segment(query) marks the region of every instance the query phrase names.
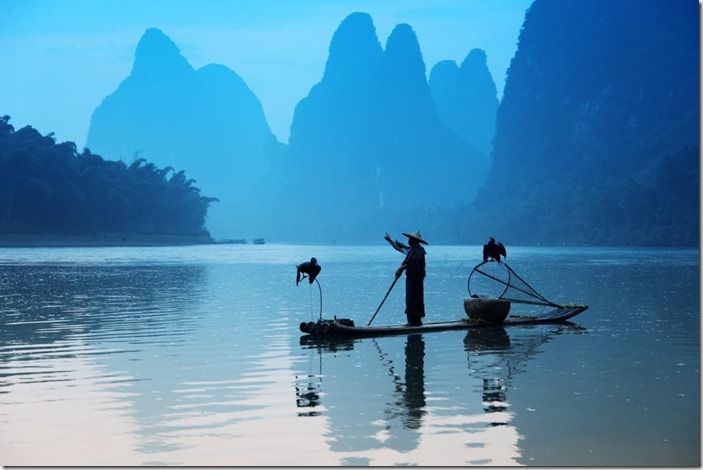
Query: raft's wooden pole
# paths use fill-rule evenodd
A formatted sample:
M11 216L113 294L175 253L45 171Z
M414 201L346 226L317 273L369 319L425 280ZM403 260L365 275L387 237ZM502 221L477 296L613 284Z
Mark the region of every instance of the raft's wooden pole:
M370 326L379 311L386 300L391 291L395 285L400 276L401 275L396 275L394 280L392 284L390 286L388 290L380 304L371 318L366 326Z

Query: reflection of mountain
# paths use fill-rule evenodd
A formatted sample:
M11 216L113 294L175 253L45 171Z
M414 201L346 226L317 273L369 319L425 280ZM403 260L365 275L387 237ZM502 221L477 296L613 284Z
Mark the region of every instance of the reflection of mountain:
M272 292L282 290L281 283L265 271L252 275L256 268L244 269L219 265L208 265L201 284L190 295L189 305L178 293L179 285L163 285L162 310L172 310L194 322L181 343L170 340L168 323L156 325L150 332L151 338L133 358L128 355L108 355L104 361L114 370L125 370L137 380L124 389L130 393L128 401L134 413L140 437L138 451L146 457L154 454L153 460L145 460L145 464L154 465L172 464L191 465L205 461L222 465L234 462L251 462L255 457L243 451L238 455L230 448L222 447L220 453L212 451L220 442L205 437L218 436L226 442L233 442L237 435L243 442L249 423L259 418L265 406L264 392L275 379L268 371L277 367L286 368L271 360L271 351L282 347L277 321L256 314L261 294L272 299ZM191 447L210 450L210 454L202 456L192 455ZM257 334L245 334L249 329Z
M5 376L0 382L0 389L22 387L28 397L49 392L58 399L76 403L75 396L85 396L81 411L89 416L105 416L116 429L99 425L102 440L133 440L110 435L120 429L122 434L135 431L130 426L137 425L137 433L149 425L149 420L160 419L166 412L166 401L161 401L163 394L156 393L161 384L155 380L143 380L157 370L164 370L158 351L166 347L187 348L187 340L200 321L191 308L198 302L206 275L201 266L151 266L27 264L3 266L0 272L0 296L3 300L4 321L0 331L0 360L5 366ZM153 433L145 431L132 445L146 452L159 448ZM127 455L116 455L110 463L144 462L131 450ZM103 458L86 455L79 460L60 460L65 464L79 461L85 464L106 462ZM45 418L43 424L49 433L62 425ZM75 440L84 441L86 429L75 429ZM46 465L49 461L33 460L28 455L25 462ZM127 409L134 419L122 413L115 414L114 409ZM154 367L153 357L161 366ZM25 406L24 402L18 402L17 407ZM70 406L64 411L70 415Z
M1 332L4 344L21 345L41 344L49 345L66 340L77 333L104 339L130 338L134 343L148 337L153 330L168 326L174 342L193 327L194 318L185 317L178 311L163 308L165 298L170 298L172 305L187 306L197 297L196 292L205 277L202 268L195 266L150 267L146 266L72 266L31 265L5 265L0 271L0 296L3 300L4 320ZM5 350L4 354L11 354L13 350Z
M287 347L280 323L255 314L262 293L270 300L282 287L268 271L252 277L252 268L223 270L222 266L177 265L47 265L4 266L0 273L0 296L3 300L4 320L0 326L0 360L3 366L0 389L17 398L12 414L34 405L38 397L85 397L85 408L72 423L106 415L114 427L99 426L100 436L92 436L90 427L73 431L83 452L67 463L105 462L104 458L92 460L87 447L93 442L130 441L130 447L120 448L124 456L112 462L138 465L251 462L261 461L256 452L234 454L231 448L204 456L190 455L195 441L201 449L211 450L220 443L203 437L212 435L227 436L230 443L237 434L257 435L248 431L248 423L259 418L266 403L263 392L280 376L285 382L287 368L274 353ZM57 435L62 424L51 416L41 422L47 428L42 435ZM80 406L80 399L71 399L62 416L71 415L72 406ZM256 329L257 335L241 333L246 328ZM212 282L225 276L228 282ZM0 422L7 415L0 409ZM239 442L253 443L240 436ZM277 395L282 385L274 386ZM32 462L46 464L46 459ZM267 373L273 369L282 373Z

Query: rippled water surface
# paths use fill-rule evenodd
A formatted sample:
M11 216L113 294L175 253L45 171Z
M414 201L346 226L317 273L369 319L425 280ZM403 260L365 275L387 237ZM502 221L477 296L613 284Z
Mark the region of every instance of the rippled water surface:
M172 248L0 249L0 465L539 465L700 465L700 408L699 251L678 250L560 249L509 248L509 264L552 301L586 303L591 308L568 324L498 328L319 343L305 341L298 329L299 322L314 320L320 312L317 286L295 285L295 264L315 255L322 264L323 316L347 317L365 325L389 286L400 256L387 247L347 247L222 245ZM429 246L425 299L429 322L462 318L467 275L480 256L480 248ZM403 323L403 284L399 282L374 324Z

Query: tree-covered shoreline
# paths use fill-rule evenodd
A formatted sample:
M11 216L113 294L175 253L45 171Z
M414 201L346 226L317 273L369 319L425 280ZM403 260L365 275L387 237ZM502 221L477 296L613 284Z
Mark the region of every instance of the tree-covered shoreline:
M52 134L43 135L29 125L15 131L8 116L1 116L0 121L0 235L13 234L30 234L48 236L87 236L104 237L109 234L120 234L120 240L131 235L142 235L153 241L162 235L167 240L174 240L174 236L186 237L181 240L210 240L210 235L204 226L209 205L216 199L201 195L193 180L187 178L183 171L176 171L171 167L159 168L143 159L138 159L128 165L121 161L106 160L86 149L79 153L74 142L57 143Z
M698 73L700 62L698 4L692 1L662 2L655 0L595 0L576 2L537 0L529 7L515 54L508 72L503 98L498 109L491 173L466 215L473 223L468 238L480 240L487 232L509 244L604 246L698 246L700 242L699 216L700 172L700 82Z

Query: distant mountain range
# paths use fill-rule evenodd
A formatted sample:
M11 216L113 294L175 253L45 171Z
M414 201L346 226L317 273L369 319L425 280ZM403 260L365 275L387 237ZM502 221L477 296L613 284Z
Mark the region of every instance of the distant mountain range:
M333 37L324 77L297 106L291 129L290 148L277 142L268 127L259 102L236 73L221 65L209 65L195 71L168 37L156 29L148 29L138 44L132 73L93 112L87 146L93 151L129 162L143 156L159 164L188 170L203 190L221 200L211 206L207 225L213 236L240 237L265 236L269 239L363 241L378 239L385 230L417 228L435 218L433 209L471 200L488 171L484 135L480 142L470 142L443 122L432 98L425 74L425 66L415 34L409 25L397 25L384 48L380 47L370 15L356 12L345 19ZM495 90L483 58L483 78L491 81L486 100L495 99ZM487 110L485 119L491 128L495 110Z
M536 0L528 11L499 106L485 51L473 48L461 65L446 60L434 65L428 80L420 46L411 25L397 24L382 48L370 15L356 12L344 19L332 37L324 75L296 107L288 146L275 141L257 98L235 72L218 64L194 70L169 38L157 29L149 29L139 42L131 75L94 111L87 146L107 158L121 158L128 163L139 156L189 172L206 195L220 198L209 210L207 227L215 237L252 238L298 242L377 242L384 233L419 229L433 242L483 242L489 234L509 244L580 245L697 245L699 237L699 91L698 4L693 0L662 2L658 0L580 1Z
M425 74L425 66L415 33L408 24L397 25L388 38L384 50L379 43L371 17L364 13L353 13L343 21L333 36L323 78L297 106L291 128L290 157L298 175L296 188L315 188L299 196L298 203L312 214L300 228L307 236L320 240L330 239L375 240L387 230L428 227L435 208L444 207L471 200L488 170L485 156L445 125L437 112Z
M594 0L569 2L549 0L536 0L527 12L516 53L509 68L504 94L498 113L491 172L468 217L467 239L481 241L489 233L511 243L557 245L699 245L699 123L699 4L694 0L663 2L656 0Z
M148 29L138 44L131 73L110 96L106 97L93 114L86 147L106 157L120 159L128 163L141 156L162 166L170 166L178 170L185 169L205 192L218 198L220 203L213 203L208 213L207 225L211 233L219 235L265 236L257 227L257 221L266 207L261 204L265 198L266 176L272 161L281 150L266 121L260 102L238 75L227 67L213 64L194 70L171 40L158 29Z

